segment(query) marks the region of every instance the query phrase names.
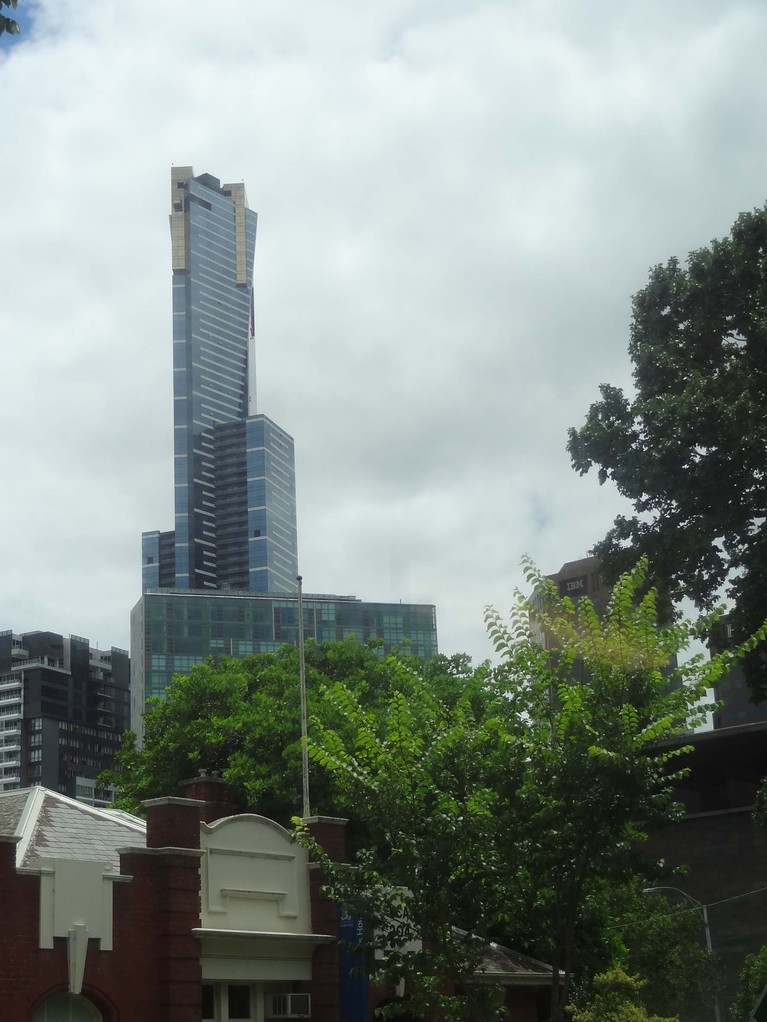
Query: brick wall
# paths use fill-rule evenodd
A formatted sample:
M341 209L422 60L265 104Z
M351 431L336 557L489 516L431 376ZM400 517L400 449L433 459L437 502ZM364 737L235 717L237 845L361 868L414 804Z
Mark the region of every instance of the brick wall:
M94 938L88 944L82 993L102 1010L105 1022L132 1020L144 1022L200 1022L201 973L200 945L190 932L199 922L199 848L156 848L125 850L121 855L121 872L133 878L127 882L116 881L113 888L113 951L102 951ZM66 938L56 938L52 949L39 949L40 876L18 873L15 864L16 840L0 840L0 896L5 924L0 930L0 1001L3 1019L29 1020L36 1005L52 993L69 988ZM155 825L149 832L155 842L170 834L199 844L199 806L194 801L182 806L174 799L166 807L154 806Z
M215 776L201 776L181 782L180 787L186 799L197 800L201 802L201 818L203 822L210 824L219 819L235 814L237 810L232 799L230 786L222 778Z

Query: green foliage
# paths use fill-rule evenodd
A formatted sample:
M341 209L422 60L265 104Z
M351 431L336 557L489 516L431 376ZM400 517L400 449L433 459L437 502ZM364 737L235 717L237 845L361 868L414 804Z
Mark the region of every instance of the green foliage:
M656 1015L649 1015L640 998L641 992L644 982L617 967L595 977L594 984L596 993L590 1004L581 1008L572 1008L572 1022L679 1022L674 1018L662 1018Z
M8 16L0 13L0 36L5 32L12 34L19 34L20 30L19 24L15 20ZM5 7L15 11L19 0L0 0L0 11Z
M285 645L277 653L259 654L241 660L221 658L197 666L187 675L176 675L164 700L155 700L144 719L144 746L138 751L134 734L126 734L113 771L101 775L100 783L116 783L119 807L138 813L143 799L179 793L178 782L196 775L201 769L218 772L231 786L239 808L257 811L284 824L301 809L301 772L299 667L296 647ZM306 643L307 698L310 712L330 722L330 707L318 697L320 688L342 681L364 705L373 708L386 700L402 671L420 672L438 687L443 677L447 686L453 685L452 672L462 670L461 658L438 657L427 666L405 655L383 658L378 643L363 644L351 638L340 642ZM311 809L327 813L343 808L331 802L324 774L319 768L311 772Z
M348 815L366 841L353 870L337 867L314 848L333 897L369 923L364 946L371 972L389 983L404 978L414 1016L438 1012L447 1019L494 1016L499 995L493 984L473 982L488 938L511 944L551 963L564 982L553 984L553 1020L563 1019L572 974L597 962L600 941L629 968L652 971L653 953L641 954L630 942L600 938L615 917L612 892L634 875L645 825L675 815L672 788L680 747L656 744L681 733L702 714L695 701L730 661L730 653L710 661L697 657L678 669L673 660L694 632L688 624L657 628L654 593L645 591L645 565L620 580L603 621L587 600L566 601L528 565L529 580L537 592L531 604L519 596L508 625L491 609L486 618L502 664L473 669L467 657L438 657L426 665L406 656L381 656L380 649L351 641L307 645L307 671L313 811ZM174 680L166 696L146 714L143 750L127 735L114 775L124 807L135 810L142 799L176 793L178 783L203 769L219 771L232 785L240 805L283 822L301 810L298 652L288 645L275 654L209 662ZM545 635L558 645L545 650L538 639Z
M587 908L590 913L598 913L601 925L594 928L602 944L593 951L595 961L620 965L627 972L642 977L641 1001L650 1013L679 1015L681 1019L712 1016L716 962L711 961L705 945L705 934L700 910L679 899L675 902L673 893L645 893L648 887L675 881L675 877L653 877L651 882L646 874L626 883L605 885L601 891L598 887Z
M700 655L678 668L675 655L685 648L695 631L687 622L658 628L654 591L645 592L646 562L642 563L619 579L602 621L588 598L576 603L559 597L553 584L527 565L528 582L536 589L532 603L519 599L508 629L494 611L487 612L490 634L505 660L496 680L525 721L525 775L517 793L521 836L516 840L529 867L523 913L536 954L564 972L564 981L554 992L554 1018L561 1018L590 906L607 881L624 881L635 870L637 845L644 840L646 826L673 818L678 810L672 795L676 758L687 749L656 744L685 732L702 719L706 708L697 704L724 665L726 658L710 663ZM549 650L534 640L544 634L548 638Z
M730 1016L731 1022L750 1022L751 1013L757 998L767 982L767 946L763 946L758 953L747 956L743 969L740 974L738 991L736 999L730 1009Z
M563 975L563 983L552 983L553 1019L562 1019L579 950L606 884L623 882L634 873L637 847L649 822L670 820L677 811L672 795L676 757L686 750L656 744L684 732L704 716L697 704L727 658L709 662L698 656L679 669L675 659L694 632L688 623L657 628L654 592L645 592L645 563L620 580L603 621L585 598L574 607L528 564L528 576L537 593L531 603L519 596L508 625L492 608L487 611L488 629L503 662L498 668L454 677L449 699L403 668L384 713L373 713L341 684L325 691L337 724L314 723L310 753L332 778L338 801L364 820L372 841L352 872L325 863L332 895L368 920L373 928L366 947L379 953L377 970L390 983L404 977L417 1013L440 1010L461 1017L468 1005L444 1000L444 987L452 977L472 997L471 978L481 955L480 936L528 947ZM403 955L403 946L423 937L420 956ZM554 648L543 648L540 637L548 636Z
M753 818L755 823L760 826L767 826L767 778L763 778L757 791L753 812Z
M370 847L358 854L354 871L330 863L303 832L300 836L324 865L333 897L368 922L366 948L375 982L396 983L405 976L410 1013L416 1017L437 1013L446 1020L494 1015L499 994L492 983L473 983L483 952L487 928L507 918L506 886L510 860L516 861L511 828L503 845L498 840L498 828L508 821L507 806L522 769L522 756L514 754L515 732L508 725L505 699L490 686L486 666L472 672L465 663L463 671L441 676L445 683L437 686L431 673L418 674L405 664L397 669L397 686L382 713L369 709L341 683L327 688L326 699L344 729L313 721L310 756L333 776L338 799L362 822L370 836Z
M600 400L591 405L583 427L569 430L568 448L574 468L583 475L596 465L600 484L610 479L634 505L634 517L619 516L605 538L595 548L609 582L614 580L643 554L648 556L653 579L661 591L663 616L680 597L690 597L702 608L712 608L724 583L736 606L730 619L739 643L762 628L767 604L767 509L765 503L767 420L763 413L767 398L767 207L739 216L729 236L689 255L685 269L676 259L652 268L647 286L635 295L629 348L636 394L632 400L614 386L602 385ZM760 652L749 656L743 666L756 695L767 695L767 663Z

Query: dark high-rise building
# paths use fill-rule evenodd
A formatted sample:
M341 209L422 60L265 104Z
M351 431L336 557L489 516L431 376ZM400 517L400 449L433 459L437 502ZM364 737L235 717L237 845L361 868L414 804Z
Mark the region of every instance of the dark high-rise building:
M610 589L603 583L600 572L600 559L590 553L588 556L567 562L555 573L547 575L547 579L553 582L560 597L569 597L575 604L583 595L589 598L600 617L604 614L610 597ZM536 639L547 648L552 648L553 644L552 638L541 629L540 625L536 625ZM541 595L535 591L531 596L532 604L541 610Z
M16 634L7 630L0 633L0 791L38 785L93 803L103 793L96 790L96 777L111 766L123 732L130 726L130 666L128 652L117 648L102 650L91 647L88 639L45 631Z
M556 585L559 597L568 597L575 602L582 596L588 596L600 616L604 613L610 598L611 591L602 580L600 572L600 559L592 554L574 561L566 562L557 573L546 576Z
M297 546L293 439L266 416L256 413L252 283L257 215L248 208L244 184L225 184L208 174L195 176L189 166L172 169L171 222L173 288L174 455L175 530L144 533L142 542L143 586L198 590L237 589L258 592L294 591L297 572Z

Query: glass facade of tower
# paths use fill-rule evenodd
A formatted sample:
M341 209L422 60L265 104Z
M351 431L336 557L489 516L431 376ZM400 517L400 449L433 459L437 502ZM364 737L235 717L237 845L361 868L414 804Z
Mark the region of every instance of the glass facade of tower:
M133 726L140 729L145 700L153 696L162 696L175 673L185 673L211 655L244 656L251 653L276 651L282 644L298 642L298 595L268 595L189 592L156 590L145 593L132 612L131 622ZM307 594L303 598L305 638L319 641L344 639L353 636L362 641L381 639L383 653L401 644L411 653L425 660L437 654L436 612L433 605L396 604L363 602L354 597Z
M172 244L175 530L144 532L142 539L143 596L131 615L131 720L140 735L146 699L163 695L174 674L186 672L212 655L242 656L254 652L268 652L298 640L297 579L298 570L294 447L292 438L268 417L255 411L252 281L257 215L248 208L243 184L223 185L211 175L194 176L191 167L178 167L171 174L171 240ZM383 652L401 644L423 660L437 654L435 607L428 605L364 603L352 596L304 596L304 631L307 639L381 639Z
M144 533L142 545L143 587L172 586L181 589L246 589L259 592L293 590L297 571L294 451L292 438L263 415L249 415L249 386L252 381L253 270L257 217L248 207L243 184L223 185L208 173L194 177L191 167L173 168L171 227L173 280L174 473L175 531Z

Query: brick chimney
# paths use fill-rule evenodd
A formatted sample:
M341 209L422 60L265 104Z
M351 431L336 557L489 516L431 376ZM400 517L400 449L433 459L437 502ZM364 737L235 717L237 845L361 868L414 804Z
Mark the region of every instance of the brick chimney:
M164 797L142 801L142 805L147 809L147 825L146 838L147 848L177 848L200 849L200 821L204 803L200 801L184 798Z
M185 798L199 801L203 803L200 814L200 821L210 824L219 819L236 814L238 810L234 801L230 785L217 774L210 775L202 769L199 776L180 782L179 786L183 791Z
M307 825L309 832L322 847L329 858L337 862L347 862L346 845L346 826L348 822L346 819L326 816L313 816L305 818L303 822Z

